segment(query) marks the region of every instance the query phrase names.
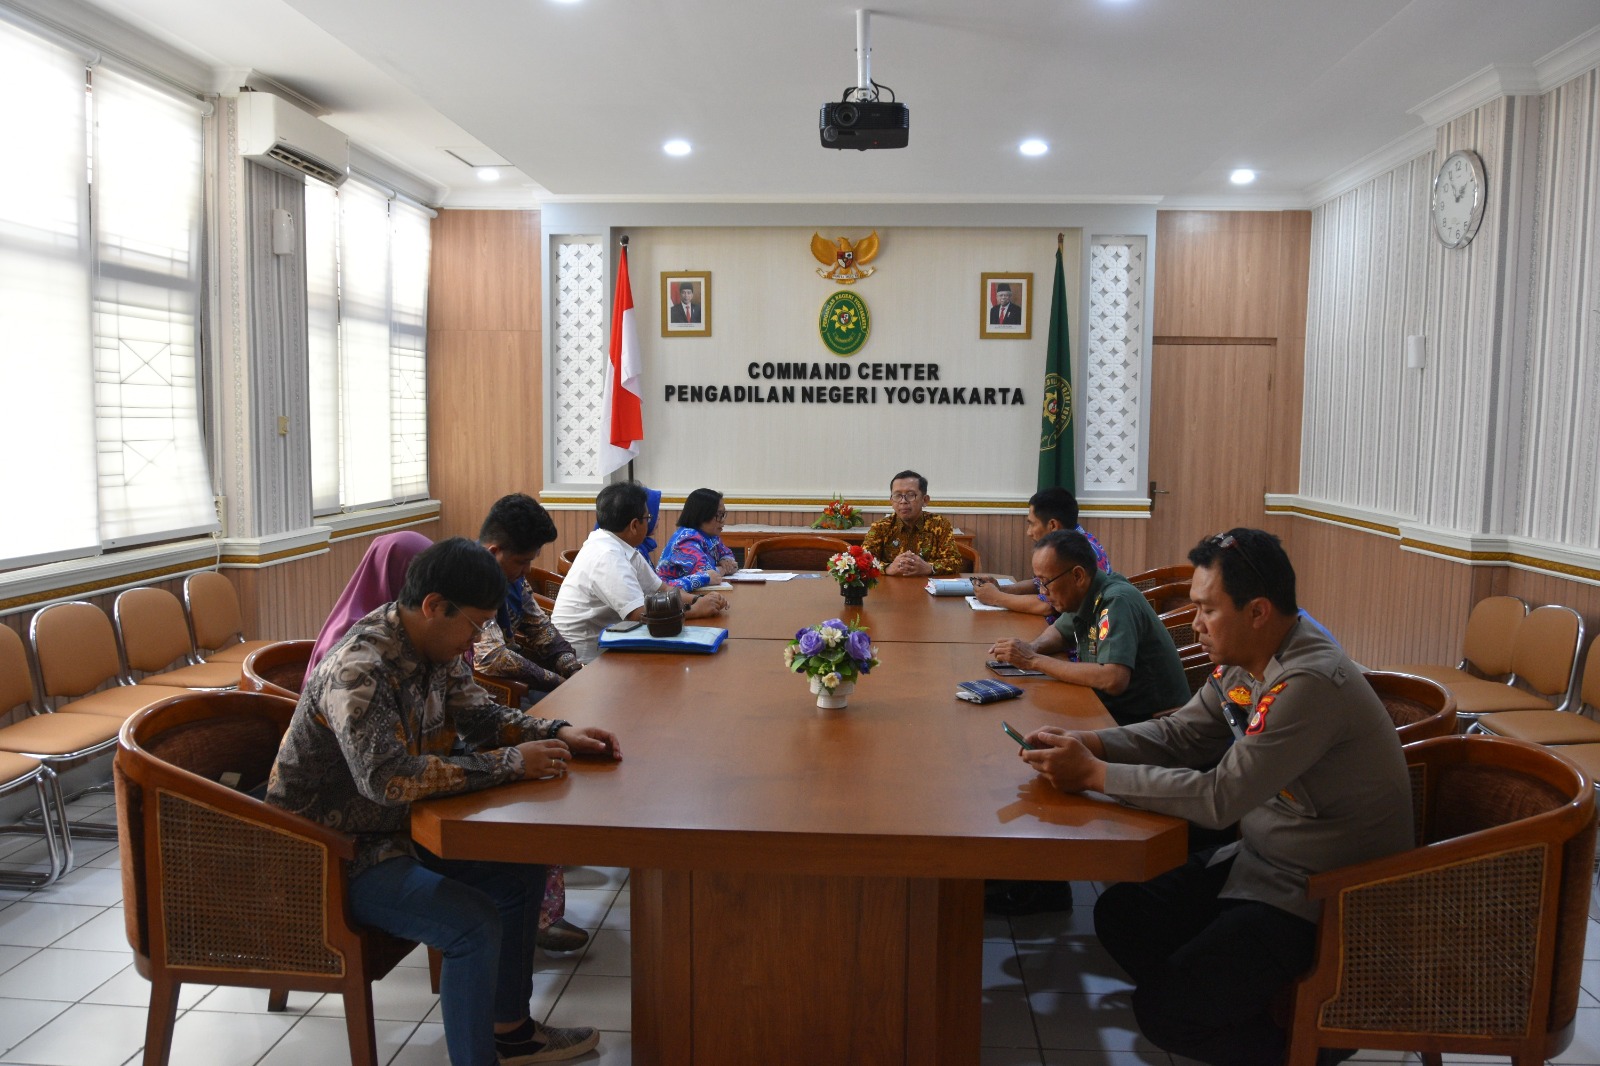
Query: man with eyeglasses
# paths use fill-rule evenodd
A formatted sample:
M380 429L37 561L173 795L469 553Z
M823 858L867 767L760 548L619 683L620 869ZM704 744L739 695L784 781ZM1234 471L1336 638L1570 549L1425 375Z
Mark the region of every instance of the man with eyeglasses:
M270 774L267 802L355 837L355 856L347 865L350 910L355 922L436 947L443 954L440 1003L450 1061L457 1066L526 1066L580 1056L598 1045L598 1032L592 1027L552 1028L531 1020L529 1013L535 940L547 868L524 863L445 860L417 846L410 838L410 804L423 798L475 791L510 781L562 775L574 754L621 759L619 740L607 730L533 717L495 703L474 683L464 655L501 605L506 583L497 560L480 545L459 536L429 547L413 559L396 602L361 619L309 675Z
M563 581L551 617L557 629L572 646L580 662L587 664L599 656L598 636L608 626L623 620L642 620L646 596L664 586L649 561L637 549L649 533L651 522L646 489L636 482L619 482L605 485L596 496L597 529L590 532ZM710 617L727 611L727 600L718 592L695 594L676 589L678 596L688 599L685 620Z
M942 516L926 513L924 509L929 499L927 479L915 471L905 469L893 477L890 487L890 501L894 512L871 524L863 540L863 547L881 561L886 574L893 576L920 576L960 573L962 560L955 545L954 530L950 522Z
M1166 1051L1207 1063L1274 1064L1282 1063L1288 1035L1272 1016L1273 1001L1312 964L1321 905L1305 899L1308 875L1400 852L1413 844L1409 777L1393 724L1360 670L1329 637L1299 616L1294 571L1277 538L1260 530L1237 528L1204 540L1190 552L1196 636L1217 666L1207 684L1175 714L1128 726L1090 732L1044 727L1031 734L1022 757L1063 792L1095 791L1212 829L1239 823L1238 841L1193 853L1187 864L1143 884L1123 883L1105 890L1095 906L1096 931L1106 948L1134 980L1133 1009L1144 1035Z
M1056 530L1038 540L1033 556L1033 571L1058 618L1032 641L1009 637L991 647L989 657L1025 668L1040 670L1057 680L1093 687L1110 714L1120 725L1141 721L1160 711L1180 706L1190 698L1188 685L1172 639L1146 598L1120 574L1099 570L1094 547L1076 530ZM1078 662L1055 657L1076 646Z

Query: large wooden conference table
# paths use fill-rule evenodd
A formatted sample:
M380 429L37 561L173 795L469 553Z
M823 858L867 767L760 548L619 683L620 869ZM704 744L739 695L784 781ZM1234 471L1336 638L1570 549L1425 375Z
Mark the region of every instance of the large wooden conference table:
M986 676L987 645L1000 634L1038 632L1040 618L972 612L961 600L933 602L916 580L885 579L861 611L846 611L831 579L800 579L728 592L730 637L713 656L607 653L540 703L538 713L605 727L618 734L626 757L619 764L578 760L564 779L522 783L415 805L411 827L418 842L444 856L631 867L634 1062L652 1064L972 1064L979 1058L983 878L1143 880L1178 865L1184 858L1186 829L1179 820L1053 790L1028 768L999 725L1093 727L1112 724L1091 690L1042 679L1023 680L1024 697L982 707L954 699L956 681ZM870 627L883 664L857 685L847 710L819 712L803 678L783 669L781 648L798 627L832 617L858 618Z

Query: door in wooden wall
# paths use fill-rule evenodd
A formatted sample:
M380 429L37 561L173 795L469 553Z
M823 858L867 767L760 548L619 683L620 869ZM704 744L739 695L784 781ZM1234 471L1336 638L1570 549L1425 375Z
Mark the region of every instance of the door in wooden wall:
M1150 567L1179 563L1200 538L1240 525L1260 526L1273 442L1270 438L1271 376L1276 346L1270 343L1240 344L1156 344L1153 349L1153 419L1150 438L1150 473L1155 489L1146 563Z

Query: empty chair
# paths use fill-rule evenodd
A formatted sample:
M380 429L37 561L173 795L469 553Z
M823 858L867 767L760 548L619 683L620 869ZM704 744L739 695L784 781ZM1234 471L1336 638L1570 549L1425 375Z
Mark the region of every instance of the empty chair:
M1324 902L1315 967L1295 986L1287 1063L1291 1066L1313 1066L1319 1047L1416 1050L1437 1063L1441 1052L1509 1056L1527 1066L1555 1057L1571 1042L1577 1013L1595 845L1596 810L1593 784L1578 768L1539 746L1484 736L1447 736L1408 745L1404 752L1412 772L1417 849L1311 876L1307 896Z
M1190 596L1190 582L1186 580L1165 583L1141 590L1147 600L1159 615L1179 609L1192 603Z
M54 882L72 866L72 852L64 801L53 763L59 761L52 753L30 754L52 731L44 717L30 717L12 725L0 726L0 797L31 788L39 805L37 823L26 822L0 827L0 835L19 835L42 838L46 842L47 868L39 873L0 871L0 884L35 889ZM32 708L34 685L22 638L12 629L0 625L0 716L22 707ZM57 736L44 745L59 755L64 738L61 730L55 730ZM77 727L71 721L64 726L69 733Z
M557 573L563 577L570 571L572 564L581 548L569 548L559 553L558 558Z
M236 593L231 582L217 571L203 571L189 576L184 582L184 602L190 622L193 644L201 658L208 662L224 662L241 663L251 652L272 642L263 640L247 641L244 636L242 614Z
M263 692L296 700L302 689L310 656L315 644L311 639L274 642L252 652L241 665L239 687L242 691Z
M1197 607L1191 603L1185 606L1160 614L1160 619L1179 650L1180 658L1194 648L1198 647L1193 628L1194 619L1197 613Z
M982 568L980 555L975 548L961 541L957 540L954 545L963 562L962 568L963 572L974 573L981 572Z
M167 590L151 587L125 590L117 596L113 606L113 619L125 674L132 678L135 671L145 675L138 683L207 690L223 690L238 687L240 673L237 664L226 662L201 662L195 653L188 624L179 599Z
M1574 713L1535 710L1498 713L1483 716L1478 721L1479 731L1511 736L1537 743L1557 745L1557 753L1576 762L1593 777L1600 769L1600 722L1583 713L1586 708L1591 712L1600 712L1600 653L1591 645L1587 655Z
M848 550L849 543L841 539L809 534L791 534L764 538L753 543L746 551L746 567L776 570L826 570L829 557ZM886 566L889 560L880 560Z
M164 1066L169 1056L180 988L186 982L270 989L272 1006L280 1009L288 990L341 993L353 1066L377 1066L371 987L415 946L380 932L354 927L348 922L346 861L356 854L353 838L255 799L246 793L266 780L295 703L265 693L192 693L152 707L127 722L115 759L126 931L138 972L151 982L143 1064ZM239 791L218 782L226 775Z
M540 596L553 601L557 595L563 582L564 573L557 573L531 564L526 571L526 578L529 588L536 596Z
M1150 569L1127 578L1138 590L1143 591L1173 582L1186 582L1192 579L1194 567L1189 563Z
M1568 607L1547 604L1530 612L1518 627L1511 659L1512 675L1504 682L1472 678L1444 683L1456 700L1458 715L1477 719L1473 729L1540 743L1577 743L1600 738L1600 724L1578 715L1558 713L1576 709L1575 687L1578 650L1584 637L1582 619Z
M1421 676L1448 686L1453 682L1476 678L1502 677L1512 672L1511 658L1516 632L1527 612L1526 604L1520 599L1510 596L1493 596L1478 601L1470 612L1464 637L1462 658L1455 667L1433 664L1403 664L1383 667L1385 670Z
M1456 716L1455 701L1447 689L1437 683L1417 676L1394 672L1368 671L1363 674L1384 705L1396 727L1401 744L1406 744L1437 736L1451 735L1456 732Z
M111 622L100 608L85 601L73 601L49 606L35 613L30 624L30 636L38 669L39 693L44 709L80 714L89 713L121 719L162 699L185 691L178 686L133 685L125 674Z

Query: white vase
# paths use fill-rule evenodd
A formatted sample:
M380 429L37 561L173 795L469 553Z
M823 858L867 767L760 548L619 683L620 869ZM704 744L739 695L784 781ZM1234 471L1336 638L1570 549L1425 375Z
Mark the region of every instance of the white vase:
M854 687L854 682L846 681L841 681L831 692L822 685L818 676L811 676L810 681L811 691L817 695L817 707L824 709L841 709L846 707L848 703L848 698Z

